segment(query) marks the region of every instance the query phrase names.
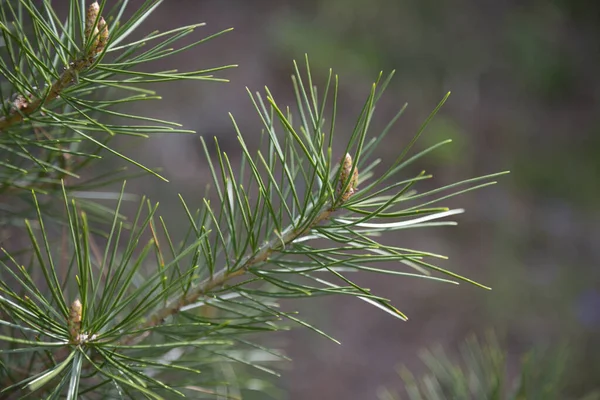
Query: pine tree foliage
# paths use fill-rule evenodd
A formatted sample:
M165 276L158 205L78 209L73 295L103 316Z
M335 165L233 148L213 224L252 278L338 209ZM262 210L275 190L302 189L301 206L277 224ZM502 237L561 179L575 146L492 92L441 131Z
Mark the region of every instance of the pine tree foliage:
M460 356L457 361L440 346L422 351L421 358L428 372L417 378L405 367L399 370L407 396L403 397L387 389L380 390L379 400L399 400L403 398L411 400L441 400L445 399L468 400L472 399L507 400L557 400L576 398L566 394L566 377L569 356L566 347L551 349L537 348L526 353L519 361L516 367L512 367L506 351L502 348L494 334L489 333L483 342L473 335L460 346ZM579 399L584 400L600 400L600 391L594 391Z
M166 32L153 32L135 40L133 34L162 1L146 1L136 10L127 1L103 2L87 8L83 0L68 2L67 16L58 16L49 0L40 2L32 1L0 1L0 49L2 56L0 60L0 98L4 99L0 113L0 149L2 153L0 179L2 193L11 195L12 202L6 208L12 212L4 216L6 223L16 223L7 216L14 215L21 219L31 204L29 190L45 194L60 195L61 181L69 181L67 188L70 196L126 178L123 170L108 171L100 176L81 178L81 172L103 152L115 155L144 170L159 176L156 171L139 163L109 145L117 135L141 137L170 133L194 133L179 124L142 115L124 113L119 109L132 103L160 99L156 93L145 87L148 83L197 80L224 81L213 74L235 66L223 66L183 72L173 70L145 72L144 65L184 51L191 51L204 42L225 32L220 32L198 39L192 43L178 46L180 42L204 24L179 27ZM21 199L24 204L19 208L16 199ZM123 16L133 13L128 19Z
M287 329L289 323L298 324L336 341L295 314L281 309L277 300L337 294L361 300L403 321L407 317L384 298L361 286L355 272L386 275L456 284L460 282L486 287L436 265L444 256L385 243L385 232L456 224L447 218L464 212L439 205L444 199L495 183L496 174L466 180L424 192L413 190L420 181L432 178L424 172L410 177L405 168L448 141L415 153L409 152L429 121L446 100L446 96L398 156L383 172L377 172L380 161L370 157L393 128L405 106L379 134L369 132L375 106L393 75L379 76L369 93L345 148L334 148L339 78L331 72L319 91L313 81L308 60L301 69L296 63L293 81L297 103L294 110L279 105L270 91L248 94L263 124L260 145L251 145L231 116L239 144L241 164L235 165L214 139L215 155L201 138L212 180L213 194L200 201L179 198L187 219L187 226L172 226L158 214L158 205L143 197L131 221L121 214L126 197L124 176L114 171L83 181L80 171L106 154L117 155L151 174L160 175L111 147L110 142L116 135L145 136L158 133L189 133L174 123L117 111L122 104L158 98L142 84L178 80L222 80L211 75L230 66L186 72L172 70L150 73L137 70L144 63L191 49L219 33L179 48L170 47L202 24L151 33L138 41L129 38L162 1L147 1L127 19L128 0L88 4L71 0L66 17L58 17L50 1L0 1L2 36L2 97L6 99L0 120L2 162L0 179L6 198L20 200L27 208L5 207L2 218L18 226L30 243L25 252L2 248L0 294L0 395L9 398L240 398L248 391L270 392L268 383L255 379L263 373L278 375L272 364L286 355L255 342L258 333ZM81 198L80 194L115 182L124 181L113 208ZM48 205L61 202L60 209Z

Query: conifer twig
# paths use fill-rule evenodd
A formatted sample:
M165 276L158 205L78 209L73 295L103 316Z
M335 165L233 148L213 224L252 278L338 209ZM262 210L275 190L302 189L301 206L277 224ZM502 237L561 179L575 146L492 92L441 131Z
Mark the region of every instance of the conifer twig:
M136 329L145 331L140 335L132 335L125 338L121 343L127 345L139 343L151 333L151 328L163 323L165 319L178 313L182 308L195 302L202 296L214 289L223 286L226 282L247 272L249 268L258 263L266 261L271 254L291 243L298 238L308 233L314 227L328 218L333 212L350 198L357 190L356 186L358 182L358 168L352 168L352 157L347 153L340 161L340 175L338 181L338 199L328 208L319 213L307 227L301 230L290 227L281 235L264 244L254 255L247 256L245 260L241 262L241 267L233 271L222 269L216 274L206 279L199 284L189 293L183 295L179 298L172 301L165 307L160 309Z
M271 254L291 243L298 238L306 234L314 227L328 218L335 209L330 207L317 215L308 228L302 230L290 229L280 237L276 237L262 246L254 255L250 255L241 263L241 267L233 271L229 271L223 269L213 276L206 279L199 284L189 293L184 295L177 299L172 301L165 307L160 309L154 314L144 323L139 326L136 330L145 330L141 335L132 335L125 338L120 344L127 345L137 344L150 335L152 328L162 324L167 317L175 315L184 307L193 303L214 289L223 286L227 281L240 276L247 272L252 266L261 262L265 262Z
M64 72L60 75L59 79L54 82L48 93L45 97L33 99L31 93L29 99L22 95L18 95L12 104L12 107L7 116L0 117L0 131L4 131L11 126L20 122L26 117L52 101L58 97L60 93L72 84L77 73L86 67L88 60L83 59L71 63L65 68Z
M82 71L91 66L94 61L95 56L102 52L106 46L109 38L108 33L108 27L103 17L98 18L99 6L96 1L89 6L86 16L86 36L85 40L92 40L91 46L83 55L76 60L69 63L56 81L51 86L46 96L42 97L36 98L30 93L26 96L19 94L12 103L12 107L8 115L0 117L0 132L4 131L11 126L20 122L25 118L60 96L61 93L76 81L77 74Z

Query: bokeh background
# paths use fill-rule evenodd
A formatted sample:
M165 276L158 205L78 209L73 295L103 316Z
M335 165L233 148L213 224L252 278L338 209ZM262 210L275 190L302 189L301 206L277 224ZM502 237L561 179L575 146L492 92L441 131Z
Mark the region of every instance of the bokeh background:
M449 255L449 260L440 265L494 287L491 292L464 285L454 286L425 281L363 276L355 280L390 299L411 318L405 324L360 302L341 298L322 298L283 306L300 310L304 317L343 342L340 347L309 331L301 329L271 338L295 360L284 367L280 384L289 399L375 399L379 387L399 388L402 384L395 368L402 363L418 374L423 369L418 350L440 342L451 353L470 334L494 329L513 360L533 347L567 342L570 354L567 394L585 393L600 381L600 102L600 3L580 0L528 1L500 0L459 0L448 2L433 0L169 0L147 21L144 33L203 21L209 24L198 32L206 36L232 26L236 30L169 60L168 67L184 70L239 63L239 68L223 74L232 83L164 84L156 87L165 100L144 111L157 117L178 121L208 138L217 136L223 149L233 157L239 153L228 112L232 112L246 137L259 134L259 120L244 90L269 87L280 104L294 104L290 77L293 59L301 60L307 52L316 81L323 84L330 67L341 77L337 141L343 143L378 72L396 70L396 74L376 113L375 128L384 126L405 101L410 105L377 156L389 160L396 156L444 94L451 90L453 95L426 131L419 148L450 138L453 143L418 163L417 167L434 173L436 186L483 174L511 170L496 186L462 196L446 204L467 208L457 227L402 232L391 239L402 245ZM151 166L162 166L171 183L165 185L152 178L137 180L129 188L161 202L162 212L184 220L175 194L180 191L189 202L200 201L208 176L198 135L160 137L145 142L121 141L122 151Z

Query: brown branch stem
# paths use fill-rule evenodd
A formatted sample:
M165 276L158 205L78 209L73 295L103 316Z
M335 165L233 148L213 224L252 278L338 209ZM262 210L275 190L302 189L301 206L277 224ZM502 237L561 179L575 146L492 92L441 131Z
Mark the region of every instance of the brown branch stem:
M13 102L13 106L8 115L0 117L0 132L5 130L15 124L22 122L28 116L32 114L58 97L67 88L74 82L77 74L92 64L94 58L88 56L73 62L69 63L56 81L52 85L47 95L44 97L33 99L27 99L20 95Z

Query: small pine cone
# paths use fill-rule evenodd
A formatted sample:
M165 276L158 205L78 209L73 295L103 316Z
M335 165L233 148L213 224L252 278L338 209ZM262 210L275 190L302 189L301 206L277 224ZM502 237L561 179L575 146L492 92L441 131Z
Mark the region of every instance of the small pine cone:
M78 341L80 333L82 314L82 305L79 299L77 299L71 304L68 323L70 336L72 341Z
M85 32L86 40L92 39L92 43L90 49L90 54L96 54L96 50L95 50L98 46L100 41L99 34L98 25L98 21L97 23L100 8L98 2L95 1L89 6L86 14L85 27Z
M97 2L93 2L89 7L87 11L85 23L86 27L85 31L86 39L91 39L92 41L89 52L89 55L94 56L103 51L107 44L109 39L109 35L107 23L103 17L99 15L100 8Z
M100 17L97 28L99 31L99 40L98 44L96 48L96 53L99 53L103 51L106 46L108 42L109 36L108 27L103 17Z
M94 1L89 7L86 14L85 27L85 33L87 39L92 35L94 29L97 22L99 12L100 8L98 3Z
M341 198L342 203L346 201L357 191L358 177L358 170L356 167L353 172L352 167L353 161L351 156L347 153L340 162L341 173L338 186L338 194ZM353 176L350 177L350 181L345 191L342 193L350 175L351 171Z

